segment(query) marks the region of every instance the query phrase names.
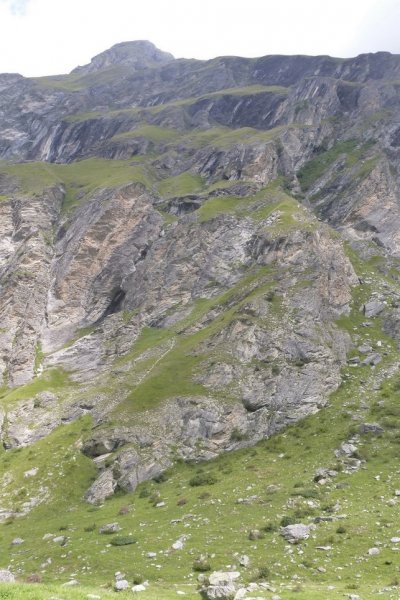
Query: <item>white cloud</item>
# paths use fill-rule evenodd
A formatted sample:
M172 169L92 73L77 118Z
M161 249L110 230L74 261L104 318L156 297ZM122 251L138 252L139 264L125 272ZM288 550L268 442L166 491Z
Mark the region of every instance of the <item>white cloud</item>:
M12 15L21 15L25 14L27 6L27 5L30 0L0 0L3 4L6 4L9 10Z
M379 49L400 52L394 25L400 21L392 18L399 0L337 0L327 3L315 0L235 0L152 0L36 0L0 0L0 72L20 72L25 75L40 75L67 72L77 65L87 63L92 56L121 41L137 39L149 39L162 49L181 57L210 58L219 55L233 54L247 56L259 56L267 54L329 54L337 56L348 56ZM379 31L375 28L378 14Z

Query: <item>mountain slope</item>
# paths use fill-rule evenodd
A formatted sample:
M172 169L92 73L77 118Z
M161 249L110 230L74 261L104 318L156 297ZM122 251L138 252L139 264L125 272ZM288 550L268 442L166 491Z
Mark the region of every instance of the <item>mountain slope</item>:
M400 58L383 52L345 60L326 57L217 58L210 61L177 60L146 42L128 42L110 49L68 75L35 79L0 75L0 241L1 372L4 380L0 409L5 476L0 515L5 521L18 517L7 530L26 539L28 527L44 536L50 513L66 511L56 488L79 478L67 503L77 512L67 531L80 531L89 502L95 506L111 497L102 510L108 519L123 495L152 478L161 483L164 471L180 463L214 459L217 465L229 464L233 474L211 488L225 490L232 505L235 486L252 486L252 472L244 485L241 460L262 471L261 480L276 484L274 445L289 443L291 458L304 428L311 427L310 458L291 459L283 494L269 506L276 522L282 518L282 507L299 510L303 519L317 518L321 503L307 515L291 496L300 467L308 473L302 486L313 499L323 489L312 482L319 462L332 462L340 442L356 441L342 474L325 488L335 500L350 473L355 498L349 509L355 524L365 482L364 467L377 477L395 451L398 353L399 165L398 141ZM289 432L266 442L268 465L252 462L252 449L216 459L227 451L248 448L290 425ZM230 538L223 541L213 568L223 568L227 547L247 552L235 527ZM193 467L174 467L172 483L164 486L168 499L186 480ZM26 565L14 555L21 576L39 570L46 558L40 554ZM360 437L360 424L381 420L379 437ZM192 555L208 551L205 537L184 556L186 577ZM275 581L287 577L278 564L283 542L276 533ZM226 514L219 520L213 500L199 519L215 519L224 530ZM36 455L39 471L31 478L23 475L27 460ZM173 553L165 585L180 581ZM359 441L380 459L365 466ZM351 550L355 539L348 537L338 555L338 566ZM139 523L150 508L132 496ZM43 570L47 581L58 577L61 566ZM248 527L256 527L258 513L252 502ZM305 568L314 569L319 536ZM102 566L105 582L112 576L114 565ZM59 470L48 479L51 458ZM60 457L46 455L49 448L60 448ZM368 575L366 593L377 583ZM77 548L82 541L73 534L70 542ZM258 550L251 559L261 568ZM88 557L100 541L94 537ZM207 521L204 536L213 535ZM196 502L195 488L187 501ZM379 534L371 527L368 540ZM73 560L67 573L78 570ZM350 562L347 585L352 585ZM340 407L349 402L349 414ZM351 434L348 418L355 420Z

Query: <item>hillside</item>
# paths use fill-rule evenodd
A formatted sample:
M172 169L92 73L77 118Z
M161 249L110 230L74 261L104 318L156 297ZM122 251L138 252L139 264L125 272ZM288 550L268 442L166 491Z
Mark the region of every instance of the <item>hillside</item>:
M346 59L317 56L220 57L209 61L176 59L146 41L118 44L67 75L27 79L15 74L0 75L0 200L1 428L0 567L9 567L23 587L13 584L0 591L6 598L78 598L114 596L115 572L123 572L131 585L149 581L144 598L199 597L198 585L209 598L352 598L397 597L400 565L396 553L400 540L397 524L400 471L396 470L399 434L400 248L400 56L382 52ZM237 571L241 575L219 592L197 582L202 571ZM285 541L285 526L303 525L304 539ZM111 522L119 524L106 536L99 529ZM45 587L76 580L76 587Z

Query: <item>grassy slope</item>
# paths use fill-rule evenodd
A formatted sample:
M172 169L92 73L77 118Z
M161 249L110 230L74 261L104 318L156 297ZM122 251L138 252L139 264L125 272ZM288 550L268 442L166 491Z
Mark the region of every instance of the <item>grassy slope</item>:
M209 553L212 569L225 569L229 565L239 565L236 553L248 555L252 561L249 569L240 568L243 582L256 580L258 568L268 568L268 577L283 599L295 597L303 599L342 598L344 593L359 593L364 600L375 598L379 591L392 585L394 589L381 594L388 599L396 588L400 570L399 558L389 538L398 535L397 508L388 503L400 487L400 472L395 466L400 455L399 378L385 382L378 391L374 389L374 381L398 356L394 344L381 333L378 318L367 328L361 327L358 305L382 284L382 278L367 265L358 274L368 278L369 283L356 289L353 315L340 323L374 346L380 339L387 354L379 367L347 367L344 374L346 382L334 395L328 408L251 449L237 451L201 466L179 464L171 471L167 482L143 484L136 493L112 498L100 507L90 507L80 500L93 475L93 465L79 453L79 441L88 425L85 421L62 427L49 438L29 448L1 455L15 479L3 490L18 504L36 490L39 482L51 490L51 498L45 506L39 506L28 515L1 526L0 564L10 564L22 580L31 573L41 573L45 582L66 581L74 574L80 583L91 586L108 585L117 570L123 570L131 581L137 574L151 581L147 598L173 598L177 589L186 591L186 597L196 597L196 575L191 567L200 553ZM343 472L323 487L313 482L314 471L320 466L335 468L337 461L332 451L357 430L359 422L378 421L385 423L386 432L378 437L362 437L357 450L365 461L358 472L351 474ZM300 546L288 546L275 529L286 515L298 522L310 523L316 516L337 517L334 521L319 522L310 540ZM119 547L109 546L111 537L99 534L98 527L116 520L122 528L121 534L136 537L137 544ZM217 481L212 485L193 487L188 482L199 472L213 475ZM68 536L64 547L50 541L41 541L45 533ZM171 551L171 545L182 535L189 536L182 551ZM262 539L254 541L248 539L249 530L267 528ZM23 471L32 466L40 467L37 478L23 478ZM381 549L379 556L368 556L368 548L378 545ZM26 542L20 546L9 546L14 537L23 537ZM57 590L58 597L74 599L74 595ZM148 551L159 553L154 561L145 557ZM41 588L40 597L50 597L52 592ZM238 499L253 497L249 504L236 503ZM24 598L22 590L9 598ZM50 555L52 564L40 568ZM88 591L73 592L81 599ZM166 506L156 508L155 503L163 500ZM319 550L317 546L330 546L331 550ZM270 484L278 487L271 492Z

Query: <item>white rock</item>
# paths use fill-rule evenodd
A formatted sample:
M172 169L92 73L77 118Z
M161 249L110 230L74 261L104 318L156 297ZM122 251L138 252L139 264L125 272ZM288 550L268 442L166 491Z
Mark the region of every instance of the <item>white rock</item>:
M13 574L7 569L0 569L0 582L3 583L11 583L15 582L15 578Z
M156 508L164 507L167 504L163 501L161 502L160 502L156 504Z
M87 594L87 598L90 600L101 600L101 596L94 594Z
M285 527L281 528L281 535L290 543L294 544L300 541L308 539L310 535L310 526L302 524L292 524L294 525L289 525Z
M65 541L66 539L66 537L64 536L56 536L58 537L54 537L53 540L54 543L61 543Z
M172 544L172 549L175 550L182 550L184 546L184 544L182 540L178 540Z
M123 579L119 579L121 580L117 580L114 585L114 589L117 591L121 591L125 590L129 588L129 584L127 580Z
M139 592L146 591L146 586L142 584L137 584L139 585L134 585L132 588L132 592Z
M393 543L399 543L400 541L400 537L392 537L390 541Z
M158 555L157 554L156 552L148 552L146 556L148 557L146 558L154 558Z
M372 556L377 555L380 553L380 549L376 547L373 547L368 550L368 554Z
M209 600L229 600L234 599L235 593L236 592L235 587L233 583L229 583L225 585L210 586L205 590L206 598Z
M208 580L211 586L221 586L226 585L231 583L240 577L240 572L230 571L232 572L213 572L208 576Z
M13 545L19 545L23 544L25 540L21 538L16 538L10 543Z
M67 587L79 585L79 583L76 579L72 579L67 582L63 584L63 587Z
M239 564L244 567L248 567L250 564L250 558L246 555L242 555L239 560Z
M24 477L27 478L36 476L39 470L37 467L28 470L24 473Z
M54 534L48 533L47 534L43 534L45 535L41 539L45 541L50 539L54 537Z

